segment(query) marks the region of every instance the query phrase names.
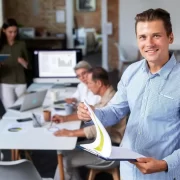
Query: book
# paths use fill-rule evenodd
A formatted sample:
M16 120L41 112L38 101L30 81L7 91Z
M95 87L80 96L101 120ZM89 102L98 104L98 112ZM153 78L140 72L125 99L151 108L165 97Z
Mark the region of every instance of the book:
M6 60L10 55L11 54L0 54L0 62L2 62Z
M109 135L101 122L97 117L91 108L85 100L84 103L87 108L90 113L90 116L95 126L96 130L96 137L94 141L94 142L87 144L81 144L78 146L77 147L88 152L97 156L105 160L109 160L110 161L114 160L121 161L136 161L137 158L144 157L144 156L140 154L129 149L120 147L112 146L112 143L110 138Z

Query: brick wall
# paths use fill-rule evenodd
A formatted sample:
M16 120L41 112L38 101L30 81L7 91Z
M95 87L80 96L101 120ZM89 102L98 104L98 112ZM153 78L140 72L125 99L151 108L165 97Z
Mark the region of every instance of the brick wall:
M108 0L108 21L113 23L113 34L109 36L108 45L108 51L109 55L108 59L109 61L109 65L110 69L115 69L117 68L119 63L118 58L118 51L115 45L113 44L116 42L118 42L118 14L119 0ZM92 27L96 29L96 31L101 32L101 0L96 0L96 11L94 12L78 12L75 7L75 10L74 8L75 15L78 25L78 27L92 28ZM76 6L74 3L74 7Z
M38 12L39 12L37 16L34 12L33 7L34 0L4 0L5 17L11 17L15 18L18 22L24 26L35 27L45 27L49 31L53 33L61 33L65 32L66 28L65 24L56 23L55 14L55 10L65 9L65 0L38 0L39 9L38 7ZM109 63L110 69L114 69L118 67L118 52L113 42L118 42L118 6L119 0L108 0L108 21L113 22L113 34L109 36L109 41L108 45L109 49ZM79 27L91 28L95 28L97 32L101 32L101 0L96 0L96 11L92 12L85 12L77 11L76 8L75 0L74 1L74 14L76 18L78 26Z
M78 27L81 28L79 27L90 28L95 28L97 32L98 30L100 33L101 29L101 0L96 0L96 11L92 12L88 12L78 11L76 9L76 4L74 0L74 7L75 17L77 21Z
M49 31L53 33L61 33L65 32L66 29L65 24L57 23L56 22L55 14L56 10L66 9L65 8L65 0L37 0L38 7L36 6L35 10L33 9L35 5L36 4L32 4L36 1L32 0L4 0L4 12L5 18L15 18L19 24L20 24L27 27L43 27ZM38 12L37 16L34 11Z
M108 21L111 22L112 22L113 26L113 31L112 35L109 35L108 46L109 50L107 51L109 51L109 55L108 59L109 61L109 65L110 69L114 69L118 68L119 61L118 60L118 51L115 45L115 41L116 42L118 43L118 35L119 31L118 24L118 18L119 20L118 14L119 0L108 0Z
M56 10L65 9L65 0L37 0L38 2L38 15L34 14L33 9L34 4L34 0L4 0L5 18L13 17L14 18L21 24L24 26L35 27L40 27L38 26L44 27L50 31L55 32L65 32L65 24L61 24L57 23L56 24L55 13ZM87 12L77 11L76 8L76 1L74 0L74 14L76 18L78 26L79 27L92 28L92 27L99 31L101 30L101 0L97 0L96 3L96 11L92 12Z

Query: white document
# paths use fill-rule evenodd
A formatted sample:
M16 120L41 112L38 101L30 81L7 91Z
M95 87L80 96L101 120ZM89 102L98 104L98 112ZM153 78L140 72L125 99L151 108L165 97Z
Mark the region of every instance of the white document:
M84 103L87 107L90 113L91 118L95 126L97 133L97 135L95 141L91 143L87 144L82 144L78 147L93 154L103 159L108 160L116 160L123 161L136 160L137 158L144 157L144 156L133 151L129 149L118 147L112 146L111 140L106 130L100 121L92 110L90 106L88 105L86 101Z
M12 124L10 123L4 128L3 133L15 133L13 134L20 133L26 133L27 131L27 126L26 128L25 124L21 123L14 123Z
M53 127L48 127L44 128L45 133L48 133L53 135L56 131L61 130L56 126L51 126Z
M57 10L56 13L56 22L59 23L65 23L65 11L63 10Z

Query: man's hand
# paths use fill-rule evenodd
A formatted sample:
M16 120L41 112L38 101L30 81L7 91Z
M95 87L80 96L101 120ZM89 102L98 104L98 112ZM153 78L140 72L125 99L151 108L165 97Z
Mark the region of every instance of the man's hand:
M91 119L90 114L87 108L84 104L85 103L79 103L78 108L77 106L77 110L78 118L82 120L86 120L87 121ZM91 106L92 110L94 110L94 108L95 107Z
M69 137L73 137L73 130L61 129L63 130L59 130L54 133L55 136L62 136Z
M144 174L149 174L159 172L166 171L168 167L166 161L162 160L158 160L153 158L138 158L137 161L139 162L133 162L131 161L132 164L136 165L137 168Z
M66 103L71 104L75 102L77 102L75 98L67 98L65 99Z
M66 116L55 115L52 117L52 121L54 121L56 123L62 123L67 121L67 120Z
M22 58L20 57L19 56L17 60L19 64L20 63L24 68L27 68L28 63Z

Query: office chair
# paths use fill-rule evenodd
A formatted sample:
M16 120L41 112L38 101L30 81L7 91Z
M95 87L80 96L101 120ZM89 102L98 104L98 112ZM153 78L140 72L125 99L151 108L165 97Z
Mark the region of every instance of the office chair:
M17 161L0 161L0 180L43 180L40 176L38 172L34 166L30 161L26 160L19 160ZM48 179L50 180L49 177Z
M0 119L1 119L3 115L4 115L6 111L2 102L0 98Z
M2 161L4 156L3 155L3 154L0 149L0 161Z
M119 161L107 161L101 164L91 165L86 165L86 167L90 169L89 173L88 180L94 180L97 174L101 172L105 172L111 174L113 178L113 180L120 180L119 163L120 165ZM126 126L128 119L129 115L125 116L118 124L118 128L119 130L118 135L119 139L117 140L117 136L116 138L116 142L117 141L120 141L117 143L120 143L123 137ZM112 132L111 133L112 135L113 129L113 125L111 128ZM115 143L115 139L114 138L114 140ZM113 140L113 137L111 137L112 138Z
M111 174L113 178L113 180L120 180L119 173L120 175L119 170L119 161L114 161L108 162L107 160L107 163L103 163L102 165L87 165L86 167L90 169L89 173L88 180L94 180L97 174L103 172L105 172Z

